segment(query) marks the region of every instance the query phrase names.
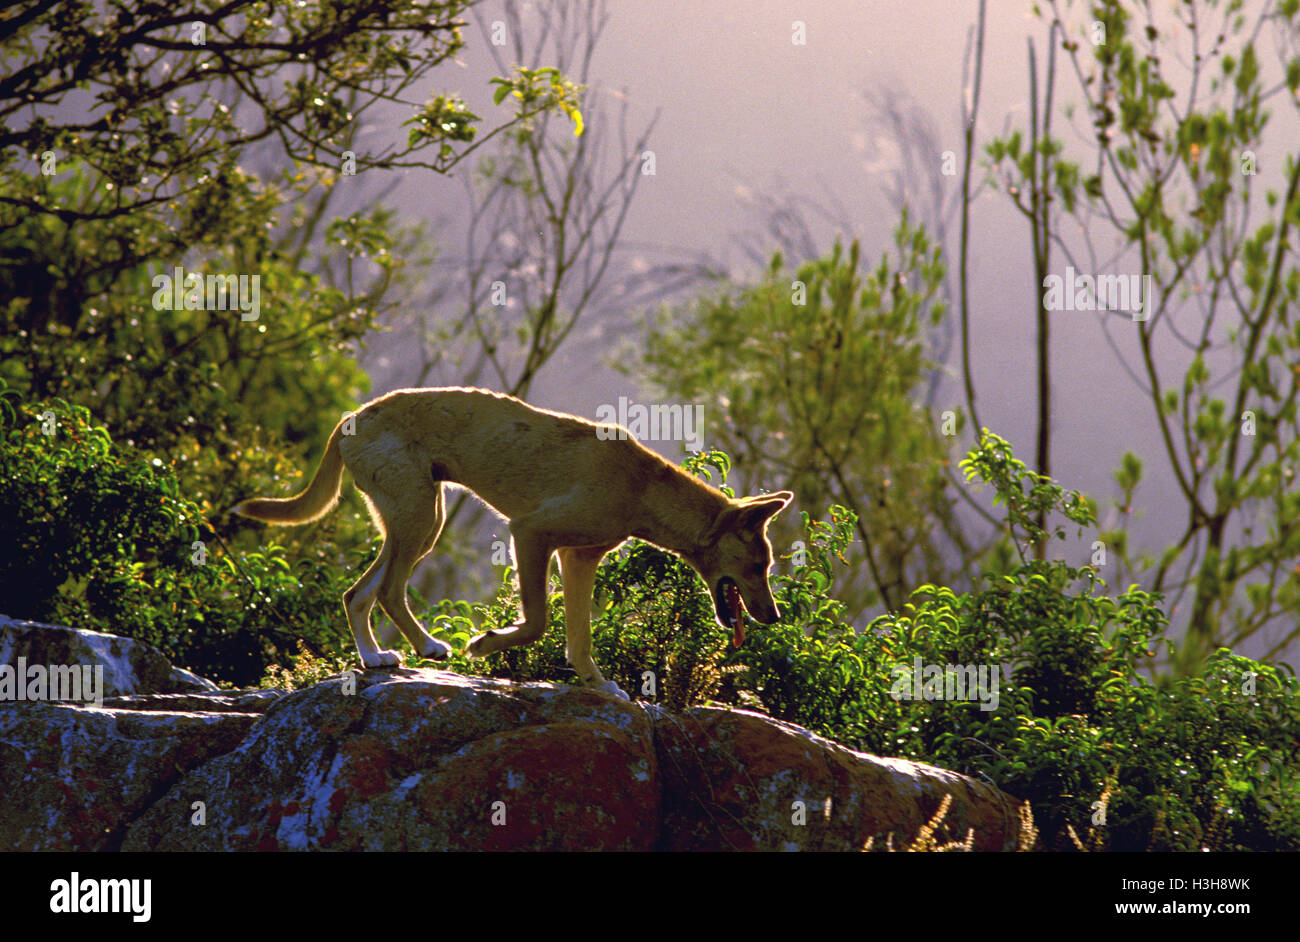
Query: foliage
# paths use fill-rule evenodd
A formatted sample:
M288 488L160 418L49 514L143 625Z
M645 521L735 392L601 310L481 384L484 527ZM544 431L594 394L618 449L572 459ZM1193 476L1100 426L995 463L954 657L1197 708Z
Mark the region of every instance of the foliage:
M1133 493L1141 479L1142 461L1129 453L1115 476L1124 498L1116 502L1118 524L1101 533L1122 568L1154 592L1166 595L1188 632L1177 667L1189 671L1218 646L1234 646L1265 629L1282 629L1265 656L1283 653L1300 635L1300 498L1295 477L1300 461L1300 366L1300 274L1293 247L1300 218L1300 156L1284 129L1270 128L1275 106L1300 116L1300 49L1295 42L1300 4L1217 0L1155 12L1149 4L1119 0L1082 3L1052 1L1037 8L1049 24L1048 108L1029 127L989 141L986 148L996 180L1033 228L1040 248L1039 281L1054 246L1077 271L1149 278L1142 317L1099 308L1098 318L1126 323L1120 331L1103 324L1117 354L1125 344L1141 367L1140 388L1159 431L1156 459L1173 476L1185 526L1162 552L1140 553L1126 539ZM1071 160L1064 141L1051 135L1051 106L1058 45L1078 83L1083 113L1074 125L1090 148L1083 157ZM1033 296L1037 315L1044 314L1041 288ZM1278 54L1273 62L1259 52L1270 45Z
M97 630L139 639L159 647L173 662L216 680L242 685L253 685L273 662L288 665L295 647L305 642L320 656L353 651L340 632L340 597L349 580L339 560L320 555L289 564L284 547L272 543L260 551L228 556L206 522L199 505L183 496L173 468L130 447L113 442L105 428L93 422L87 409L55 399L31 405L0 385L0 610L11 616Z
M274 135L292 161L338 171L355 116L379 99L417 106L404 95L463 48L461 15L472 5L464 0L343 0L327 4L268 5L258 0L200 4L191 17L179 18L163 4L111 2L102 10L80 0L53 0L9 20L3 39L10 75L0 87L0 169L22 157L50 152L90 161L116 189L117 208L133 211L179 197L182 218L205 212L225 213L214 191L250 145ZM421 166L444 173L474 149L443 147L472 140L477 116L467 114L454 96L435 95L413 118L415 127L405 149L355 147L357 168ZM522 92L518 116L493 134L548 107L575 108L573 87L553 75L541 90L517 76L508 81ZM94 92L97 115L92 119L68 105L75 92ZM14 204L42 214L52 209L34 194ZM112 214L94 211L80 217L106 219ZM232 98L245 106L238 112L229 106ZM182 244L190 244L193 234L182 231Z
M354 353L394 305L392 293L421 240L357 184L384 179L383 169L402 167L444 173L503 131L522 133L551 110L580 125L580 88L553 69L520 70L498 83L514 92L491 131L454 96L435 94L423 105L405 96L462 49L462 0L270 5L254 0L201 4L183 18L161 4L51 0L7 19L0 40L9 67L0 85L0 377L29 400L56 398L89 409L116 441L159 457L225 540L252 547L256 526L225 512L239 498L278 491L318 453L335 424L370 388ZM366 539L355 511L322 525L278 531L297 556L340 557L328 538L337 530L345 547ZM200 276L237 275L260 295L257 312L157 281L178 271ZM408 105L413 127L405 145L358 133L364 112L379 102ZM364 208L340 215L331 203L338 193Z
M304 689L346 670L355 669L352 664L356 657L332 656L317 656L300 640L296 651L287 667L278 663L271 664L258 686L264 689L272 688L290 690Z
M120 437L171 455L204 446L220 462L261 428L294 442L322 440L337 419L330 409L303 420L278 400L287 389L329 406L350 399L364 382L341 352L366 331L397 263L382 209L358 215L381 242L369 255L379 274L344 291L325 289L301 267L303 248L271 236L288 228L281 207L334 184L356 124L350 106L365 107L367 94L391 100L461 48L457 2L305 4L272 9L251 0L216 5L183 22L161 5L110 3L103 11L77 0L54 0L9 20L0 43L13 70L0 85L0 259L0 352L9 384L36 397L56 396L88 406ZM261 279L262 316L250 322L229 311L159 305L151 277L180 267L199 273L232 272ZM396 159L350 148L359 170ZM275 168L260 179L246 168L257 157L269 157ZM87 115L74 104L92 95L96 107ZM278 141L288 154L267 153L266 140ZM447 131L417 147L440 146ZM314 231L295 215L294 229Z
M202 265L186 264L187 271L257 271L261 310L257 321L245 321L238 310L157 310L153 274L173 275L172 269L142 264L97 287L95 294L57 312L41 305L30 284L10 293L10 303L0 308L0 375L10 386L36 398L53 396L91 408L116 438L174 461L186 492L212 510L234 502L226 487L264 487L305 460L305 443L321 441L369 385L346 351L372 325L373 312L357 308L357 298L322 284L318 277L295 269L262 238L230 248L213 248ZM44 266L65 273L75 272L79 259L94 254L91 230L61 236L49 220L31 215L4 231L0 243L5 249L62 243L62 250L42 249ZM279 200L266 193L255 197L250 184L230 199L244 208L246 222L256 231L270 224ZM75 166L48 187L53 199L76 201L92 184ZM134 223L140 240L159 238L168 224L143 214ZM339 230L338 241L356 237L356 224ZM270 445L286 442L292 444L286 455Z
M1044 524L1048 513L1059 508L1066 518L1081 527L1096 524L1096 510L1092 500L1076 492L1066 493L1063 488L1044 475L1029 470L1024 463L1016 459L1007 441L983 429L977 446L960 464L968 482L979 479L995 487L994 505L1005 504L1005 533L1018 551L1022 563L1026 561L1025 547L1041 545L1051 534L1062 540L1066 535L1063 526L1058 525L1050 535Z
M401 314L401 330L419 338L419 357L406 385L454 383L486 386L521 397L589 310L600 309L608 294L627 291L626 281L612 286L605 277L641 175L635 166L648 141L648 130L613 143L613 135L626 133L627 105L617 117L600 106L599 94L585 89L594 56L609 15L601 0L544 0L528 5L509 4L479 17L479 27L498 38L487 49L503 76L490 79L495 104L515 101L519 120L482 152L471 173L465 174L465 226L463 250L447 257L434 276L431 302ZM566 72L536 64L540 59L565 63ZM589 128L577 106L580 100L594 115ZM449 521L458 517L459 500L449 512Z
M792 279L778 253L760 284L702 301L690 312L666 311L653 323L643 351L637 354L647 375L669 395L705 405L706 437L747 469L746 489L774 479L793 490L802 506L843 505L854 512L864 566L835 574L836 593L856 615L879 604L895 608L918 578L965 567L944 557L943 547L966 548L946 484L950 447L937 419L918 403L929 364L925 358L926 328L938 322L944 307L933 299L944 273L937 251L922 228L912 226L905 215L893 238L897 261L883 255L875 267L862 274L857 242L800 267ZM797 537L796 527L779 519L773 525L774 541L786 546ZM958 417L953 415L951 435L959 429Z

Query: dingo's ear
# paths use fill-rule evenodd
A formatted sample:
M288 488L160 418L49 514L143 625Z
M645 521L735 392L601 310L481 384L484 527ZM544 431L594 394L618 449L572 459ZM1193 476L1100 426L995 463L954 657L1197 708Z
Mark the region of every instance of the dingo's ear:
M739 522L742 527L752 529L765 526L766 522L787 506L795 495L789 491L779 491L774 493L745 498L739 502Z

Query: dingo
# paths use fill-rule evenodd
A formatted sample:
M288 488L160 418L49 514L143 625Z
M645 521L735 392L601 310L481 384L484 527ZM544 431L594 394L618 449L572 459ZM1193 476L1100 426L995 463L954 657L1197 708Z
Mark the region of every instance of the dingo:
M446 658L451 648L421 628L407 606L406 585L414 565L433 549L445 521L444 484L466 487L509 521L524 620L510 629L484 632L468 642L467 653L475 658L538 639L547 627L547 585L550 557L558 551L564 592L567 658L584 682L625 698L626 694L601 674L590 654L590 612L596 568L605 554L632 535L679 555L701 575L712 592L718 623L733 630L737 646L744 638L744 611L766 625L780 618L767 579L773 553L766 532L768 521L793 499L789 490L737 500L698 480L613 427L557 412L534 408L513 397L473 388L400 389L374 400L335 428L315 476L298 496L285 499L250 499L233 508L237 513L271 523L300 524L323 517L337 502L344 466L352 475L385 539L380 554L342 599L362 661L367 668L401 665L399 652L379 649L370 628L370 614L376 600L421 657Z

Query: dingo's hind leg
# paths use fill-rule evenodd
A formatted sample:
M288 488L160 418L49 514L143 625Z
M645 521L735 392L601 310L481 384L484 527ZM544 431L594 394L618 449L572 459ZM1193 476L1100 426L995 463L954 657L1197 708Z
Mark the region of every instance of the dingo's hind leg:
M430 552L441 534L445 521L445 505L442 485L436 485L431 493L426 486L411 495L401 517L387 514L384 507L379 508L392 550L391 561L384 571L378 589L378 600L381 607L411 644L420 657L442 660L450 654L450 646L428 634L411 613L406 593L408 581L414 566Z
M343 600L346 613L363 665L368 668L402 665L402 658L398 652L380 649L372 633L370 625L370 613L375 603L378 590L391 558L391 542L386 540L379 554L359 580L344 593Z

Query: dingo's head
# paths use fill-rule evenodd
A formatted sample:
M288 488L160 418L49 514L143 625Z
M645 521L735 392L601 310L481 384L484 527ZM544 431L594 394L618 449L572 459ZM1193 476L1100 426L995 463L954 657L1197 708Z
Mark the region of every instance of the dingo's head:
M733 629L735 646L739 646L744 640L744 614L746 610L758 622L769 625L781 618L768 583L768 571L773 561L772 550L766 531L769 520L792 500L793 494L789 490L769 494L730 501L708 531L694 563L710 588L719 625Z

